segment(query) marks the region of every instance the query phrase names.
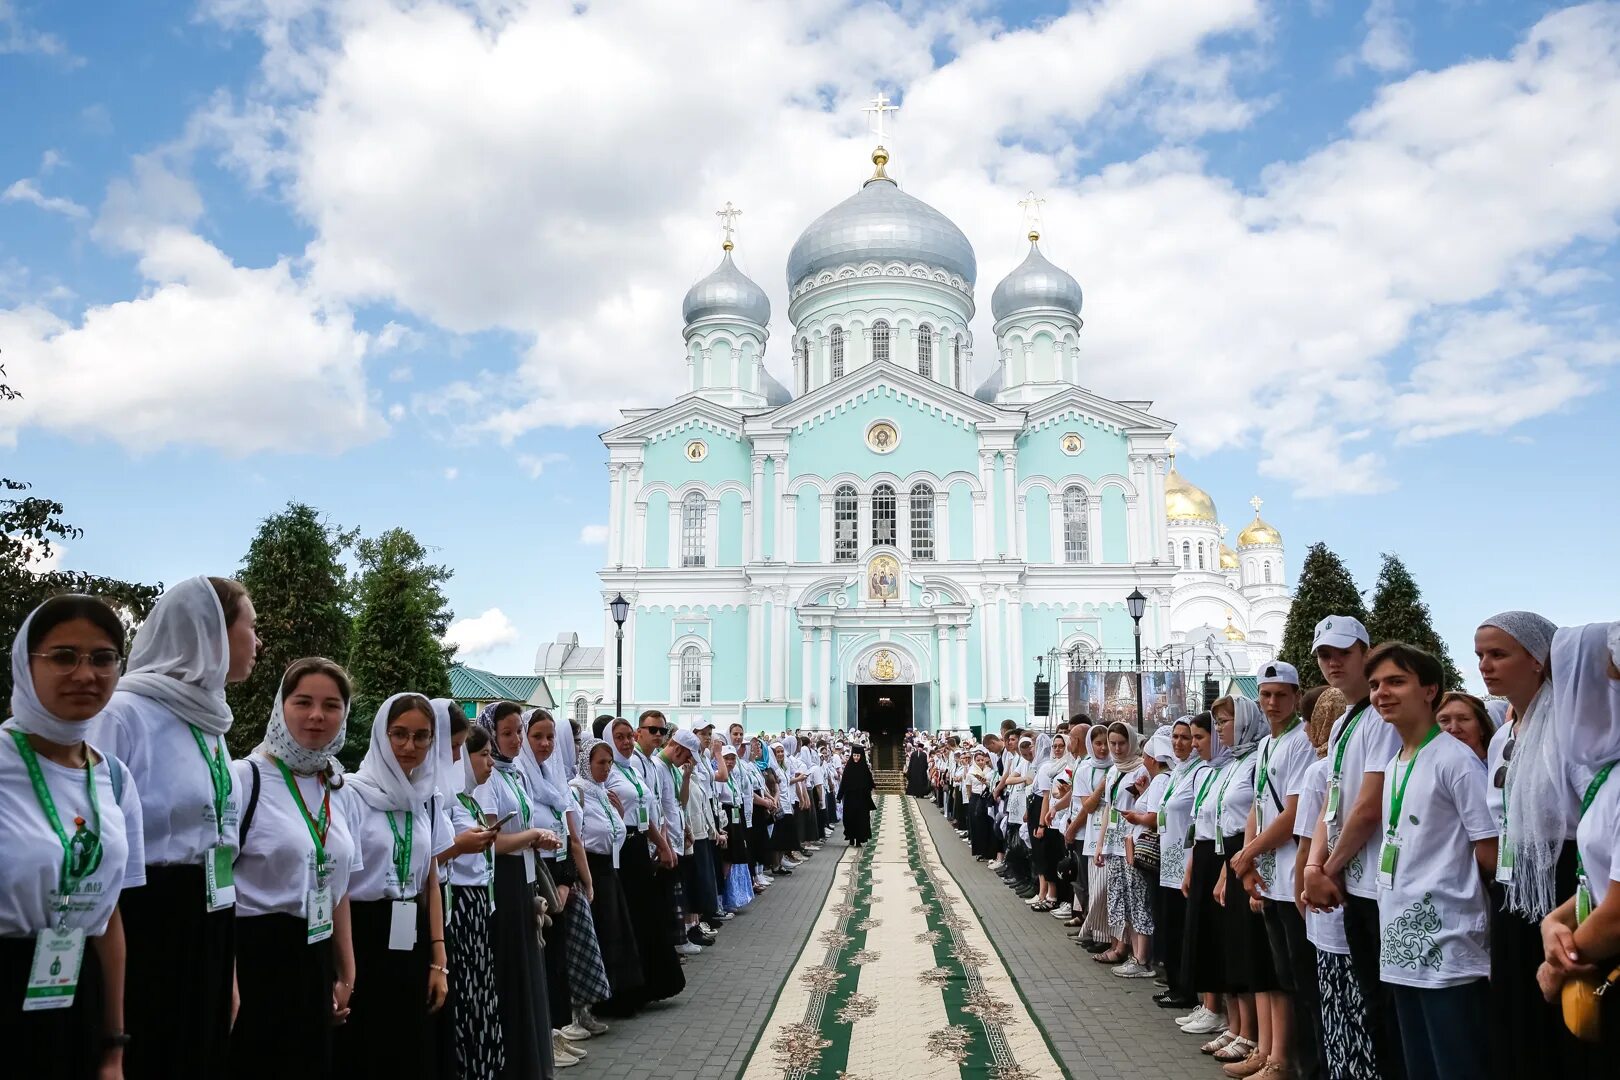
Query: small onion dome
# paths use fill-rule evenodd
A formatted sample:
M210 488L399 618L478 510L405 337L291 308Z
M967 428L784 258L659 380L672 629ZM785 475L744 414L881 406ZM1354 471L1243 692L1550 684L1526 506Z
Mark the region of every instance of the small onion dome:
M1000 320L1018 312L1037 309L1058 309L1078 317L1082 304L1082 291L1076 279L1047 260L1038 247L1038 233L1030 232L1031 247L1025 260L997 285L992 296L992 312L995 319Z
M1200 488L1185 479L1172 465L1166 480L1166 514L1170 520L1192 520L1213 523L1217 521L1216 507L1211 497Z
M1234 625L1230 613L1227 624L1223 632L1226 639L1230 642L1238 643L1246 641L1246 637L1245 633Z
M720 265L710 274L691 287L682 303L683 318L688 325L707 318L731 318L764 326L770 322L771 306L766 293L735 266L728 243Z
M1255 518L1238 536L1239 548L1260 545L1282 545L1282 539L1280 534L1274 527L1262 520L1257 512Z
M1232 570L1239 569L1240 564L1237 554L1227 544L1221 543L1219 547L1219 565L1221 570Z

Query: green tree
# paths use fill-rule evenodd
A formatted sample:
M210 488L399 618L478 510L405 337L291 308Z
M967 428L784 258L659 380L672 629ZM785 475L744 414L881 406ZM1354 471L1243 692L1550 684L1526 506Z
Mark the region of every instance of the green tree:
M0 498L0 640L9 646L29 613L51 596L68 591L100 596L119 609L127 625L133 625L148 614L161 591L161 585L144 585L84 572L53 570L35 573L34 567L46 564L55 551L55 543L79 539L83 531L63 521L64 506L56 501L29 495ZM0 712L8 712L12 682L9 664L0 669ZM0 477L0 492L22 493L32 489L28 482ZM12 401L22 394L4 382L4 368L0 366L0 400Z
M1280 658L1294 665L1300 672L1302 686L1306 688L1322 684L1323 680L1311 650L1314 628L1319 621L1330 615L1351 615L1366 623L1367 615L1361 594L1343 561L1322 542L1310 546L1300 573L1284 634Z
M343 553L357 537L323 521L312 507L291 501L284 510L262 520L237 576L253 598L263 650L253 674L246 682L229 687L228 695L235 718L228 740L233 756L245 756L261 740L283 672L294 661L307 656L323 656L343 662L348 658L351 643L353 586L342 562Z
M1433 628L1429 609L1422 599L1420 589L1398 555L1383 553L1380 573L1375 587L1373 604L1368 623L1369 632L1374 644L1386 641L1403 641L1427 650L1441 659L1445 672L1445 690L1462 687L1462 676L1455 666L1444 641Z
M375 538L361 539L356 546L360 572L348 667L355 681L356 692L343 759L346 766L356 766L369 744L370 730L377 707L392 694L409 691L432 697L450 695L449 669L455 649L441 642L452 618L440 585L453 575L448 568L427 563L427 552L409 531L396 527Z

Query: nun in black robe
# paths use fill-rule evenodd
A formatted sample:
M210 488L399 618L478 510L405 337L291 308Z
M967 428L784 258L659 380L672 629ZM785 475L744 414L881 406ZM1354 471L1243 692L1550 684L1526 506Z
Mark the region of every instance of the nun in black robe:
M873 794L875 784L866 756L866 749L857 745L853 750L838 789L838 797L843 807L843 825L846 841L860 847L871 838L871 814L874 807Z
M919 745L914 745L908 757L906 773L907 795L926 799L934 794L929 776L928 752Z

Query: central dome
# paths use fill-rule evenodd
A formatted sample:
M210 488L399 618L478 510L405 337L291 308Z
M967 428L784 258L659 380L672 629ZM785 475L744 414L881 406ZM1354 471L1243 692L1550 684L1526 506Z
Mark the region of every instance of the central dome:
M942 269L963 279L970 291L976 277L976 258L966 236L942 213L904 192L881 171L887 155L873 155L879 166L879 173L865 183L860 191L819 216L800 236L789 253L787 275L789 290L807 277L850 264L896 261L907 264L919 263Z

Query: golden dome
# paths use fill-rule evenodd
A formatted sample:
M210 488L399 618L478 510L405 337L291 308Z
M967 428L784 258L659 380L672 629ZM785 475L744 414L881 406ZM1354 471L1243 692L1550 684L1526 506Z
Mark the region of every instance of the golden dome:
M1238 569L1240 565L1237 554L1223 542L1219 547L1219 567L1223 570Z
M1200 488L1187 481L1175 468L1173 462L1166 480L1165 500L1167 517L1172 520L1196 520L1214 523L1217 519L1216 507L1209 495Z
M1239 548L1258 545L1282 545L1282 538L1276 529L1261 519L1260 510L1263 502L1258 495L1249 500L1255 512L1255 519L1239 534L1238 541Z
M1227 625L1224 630L1224 635L1228 641L1236 643L1246 641L1246 636L1244 632L1236 627L1233 623L1231 614L1229 612Z

